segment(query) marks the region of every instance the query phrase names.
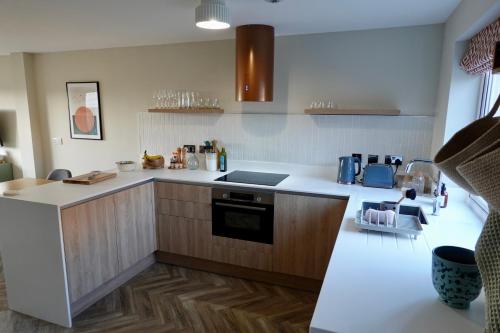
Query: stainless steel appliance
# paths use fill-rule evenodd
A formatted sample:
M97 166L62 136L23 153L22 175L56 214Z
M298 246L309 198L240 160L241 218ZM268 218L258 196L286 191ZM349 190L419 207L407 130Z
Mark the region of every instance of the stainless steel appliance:
M274 193L270 192L262 192L221 188L214 188L212 191L212 235L269 244L273 244L274 214Z

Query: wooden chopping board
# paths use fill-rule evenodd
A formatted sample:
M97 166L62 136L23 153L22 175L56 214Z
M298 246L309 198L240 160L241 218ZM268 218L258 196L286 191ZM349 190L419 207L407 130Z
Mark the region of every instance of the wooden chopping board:
M86 174L82 175L71 178L65 179L64 178L63 183L67 183L85 185L90 185L110 179L116 177L117 175L116 173L96 172Z

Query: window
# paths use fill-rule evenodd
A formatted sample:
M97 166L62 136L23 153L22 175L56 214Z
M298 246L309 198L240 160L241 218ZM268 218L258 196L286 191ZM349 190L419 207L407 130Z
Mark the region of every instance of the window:
M483 77L483 81L481 87L480 102L479 109L478 118L481 118L488 114L491 109L495 103L497 99L500 94L500 74L485 73ZM500 111L496 111L495 117L500 117Z
M490 111L495 103L497 99L500 94L500 74L485 73L483 79L481 86L480 101L478 115L478 119L483 117L487 115ZM485 200L479 196L473 195L471 193L470 197L471 201L480 208L483 212L488 213L489 209L487 204ZM500 117L500 111L497 110L495 117Z

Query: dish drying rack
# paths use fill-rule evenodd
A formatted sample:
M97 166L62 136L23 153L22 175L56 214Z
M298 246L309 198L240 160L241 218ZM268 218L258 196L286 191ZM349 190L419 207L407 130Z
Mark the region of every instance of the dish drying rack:
M399 213L400 205L393 202L373 202L363 201L361 209L357 213L355 223L358 228L362 229L396 234L407 235L411 238L416 239L423 231L419 216L408 214L403 214ZM386 222L381 222L379 218L374 222L365 220L365 212L369 209L373 209L383 211L390 209L396 213L394 223L390 224Z

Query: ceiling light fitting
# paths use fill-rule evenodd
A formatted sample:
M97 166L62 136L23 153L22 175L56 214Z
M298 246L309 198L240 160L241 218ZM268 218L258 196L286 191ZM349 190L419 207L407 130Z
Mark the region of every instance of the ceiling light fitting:
M196 18L196 26L200 28L213 30L226 29L230 27L229 18L229 11L225 4L224 0L201 0L201 4L197 7L195 12Z

